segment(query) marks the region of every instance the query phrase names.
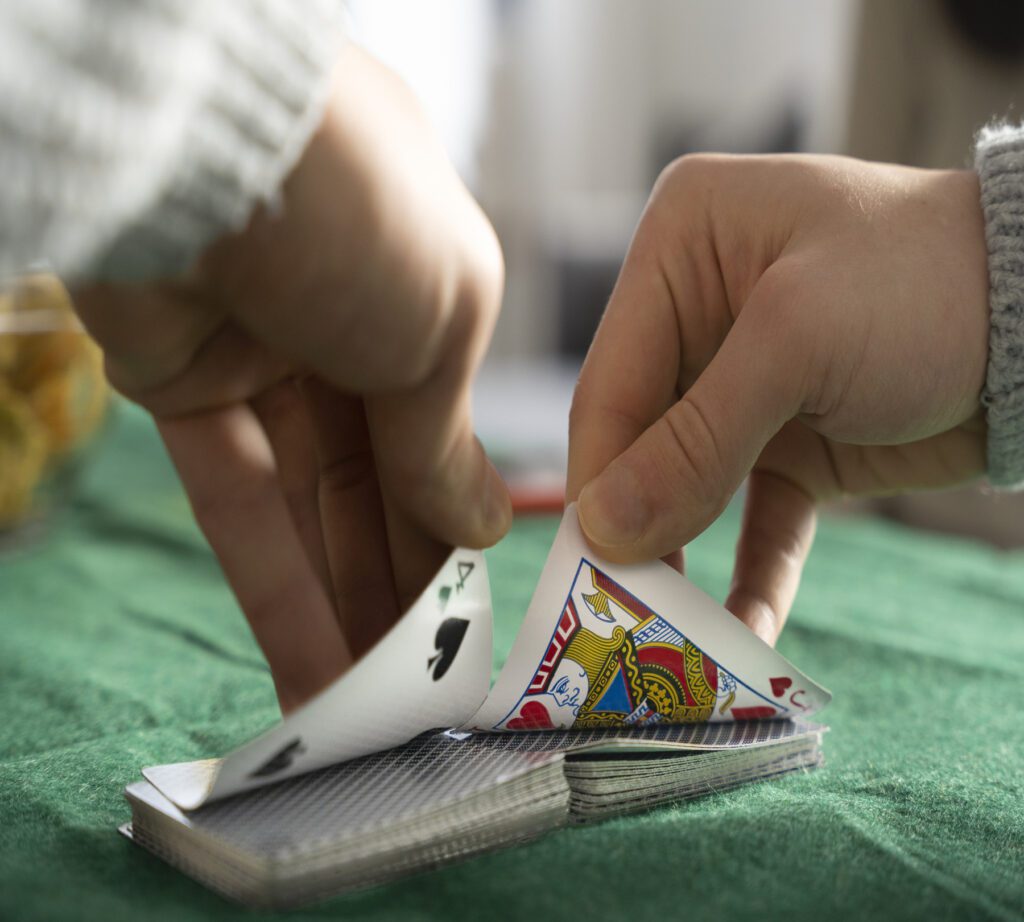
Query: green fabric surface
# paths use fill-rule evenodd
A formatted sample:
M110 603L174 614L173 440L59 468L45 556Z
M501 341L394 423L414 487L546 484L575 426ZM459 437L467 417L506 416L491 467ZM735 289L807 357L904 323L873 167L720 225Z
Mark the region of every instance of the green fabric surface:
M587 828L561 830L532 844L291 913L290 918L399 919L610 918L677 919L1015 919L1024 910L1024 556L872 522L824 521L792 616L779 648L832 692L825 769ZM118 836L114 828L130 816L121 792L143 765L219 755L275 720L276 708L268 672L198 531L150 426L138 411L123 408L71 505L54 523L45 541L0 558L0 919L150 919L265 918L225 901ZM508 650L554 533L555 519L525 519L490 556L498 651ZM727 587L738 516L732 509L688 552L688 574L719 599Z

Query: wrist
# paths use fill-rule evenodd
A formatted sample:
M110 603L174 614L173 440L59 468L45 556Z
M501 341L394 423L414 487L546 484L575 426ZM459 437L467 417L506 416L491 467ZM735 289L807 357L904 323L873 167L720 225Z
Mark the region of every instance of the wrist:
M1024 239L1021 235L1021 216L1024 212L1024 128L1003 125L986 129L980 134L975 154L975 167L980 183L980 200L984 215L988 257L990 327L987 372L982 397L988 424L988 473L993 486L1014 487L1024 483L1024 304Z

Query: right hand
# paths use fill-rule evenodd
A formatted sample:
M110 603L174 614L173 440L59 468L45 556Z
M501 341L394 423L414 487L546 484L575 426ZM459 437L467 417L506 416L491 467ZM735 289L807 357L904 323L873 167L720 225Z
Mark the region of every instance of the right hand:
M104 350L111 383L152 412L203 529L268 659L283 710L289 710L326 686L377 640L426 585L453 545L485 547L502 537L512 520L508 492L473 434L469 388L488 343L500 305L503 280L501 253L494 232L456 174L411 94L395 76L350 44L343 52L323 122L284 185L278 209L259 208L245 229L214 242L185 278L156 280L144 286L98 285L76 294L76 307Z
M652 193L579 380L571 417L568 499L578 499L581 528L598 553L620 563L672 556L713 521L749 474L746 508L727 608L773 644L791 606L814 533L816 503L836 497L945 487L978 477L985 471L985 429L979 399L986 369L989 322L987 256L977 177L970 171L926 171L834 157L696 157L682 158L666 170Z

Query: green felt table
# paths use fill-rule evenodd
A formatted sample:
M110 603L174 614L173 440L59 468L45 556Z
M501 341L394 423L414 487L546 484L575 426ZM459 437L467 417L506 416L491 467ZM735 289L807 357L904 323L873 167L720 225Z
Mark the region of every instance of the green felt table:
M647 919L1022 918L1024 901L1024 556L872 522L824 521L780 650L834 692L824 769L592 827L560 830L532 844L291 913L292 918L396 919L633 918ZM143 765L218 755L275 720L276 707L268 672L199 534L151 427L138 411L122 408L73 501L41 543L0 555L0 919L240 919L254 914L209 892L115 834L130 812L121 792ZM555 519L524 519L489 557L495 601L498 660L509 647L556 528ZM727 585L738 517L731 510L690 548L690 577L720 598Z

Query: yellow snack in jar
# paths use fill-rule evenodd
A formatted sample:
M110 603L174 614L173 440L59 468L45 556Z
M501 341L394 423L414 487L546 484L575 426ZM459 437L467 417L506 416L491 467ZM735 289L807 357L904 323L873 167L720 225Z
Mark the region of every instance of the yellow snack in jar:
M39 422L25 396L0 383L0 527L9 527L21 521L30 508L33 494L43 475L47 461L48 439L45 429Z
M42 273L16 279L11 290L0 294L0 528L14 526L27 517L45 479L61 459L87 441L104 418L110 392L104 378L102 352L85 333L74 314L67 291L56 277Z
M11 325L18 330L14 335L16 345L13 357L7 367L7 376L12 386L27 393L41 381L65 370L79 349L82 336L80 325L73 312L68 292L56 276L39 273L20 277L5 297Z
M40 423L45 427L49 437L50 451L55 454L67 453L84 442L95 430L103 417L107 401L107 393L102 367L102 352L86 337L80 334L77 352L63 371L44 379L27 395Z
M13 297L8 293L0 293L0 381L4 381L15 363L17 347L16 343L17 337L8 327L10 323L10 317L13 312Z

